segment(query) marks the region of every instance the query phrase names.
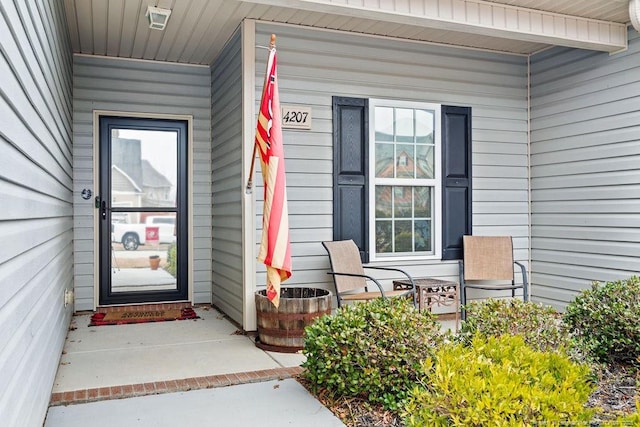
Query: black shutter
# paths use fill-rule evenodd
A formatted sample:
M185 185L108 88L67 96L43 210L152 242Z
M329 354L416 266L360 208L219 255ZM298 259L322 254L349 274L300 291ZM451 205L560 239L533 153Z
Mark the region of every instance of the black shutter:
M365 263L369 261L368 243L368 100L358 98L333 97L333 147L334 151L333 160L334 168L333 181L333 240L340 240L353 239L360 250L362 262Z
M443 187L442 196L443 200L442 209L443 220L442 241L442 260L462 259L462 236L471 234L472 230L471 155L471 107L464 107L442 106L441 110L442 122L442 153Z

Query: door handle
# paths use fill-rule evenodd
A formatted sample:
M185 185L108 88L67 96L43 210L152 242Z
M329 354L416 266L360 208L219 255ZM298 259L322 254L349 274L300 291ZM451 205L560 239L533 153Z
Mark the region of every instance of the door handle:
M102 219L105 220L107 215L106 208L106 201L103 200L101 204L101 209Z

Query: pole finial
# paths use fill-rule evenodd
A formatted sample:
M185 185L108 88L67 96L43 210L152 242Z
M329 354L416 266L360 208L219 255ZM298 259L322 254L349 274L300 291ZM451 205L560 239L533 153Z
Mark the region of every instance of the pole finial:
M275 34L271 34L270 43L270 47L272 50L275 46L276 40L276 36Z

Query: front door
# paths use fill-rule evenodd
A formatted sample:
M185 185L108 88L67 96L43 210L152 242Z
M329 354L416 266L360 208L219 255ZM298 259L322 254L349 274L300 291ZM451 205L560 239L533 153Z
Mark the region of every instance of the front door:
M105 305L188 300L187 273L187 122L179 120L152 119L103 116L99 119L100 173L100 193L96 200L96 207L99 211L99 238L100 280L99 305Z

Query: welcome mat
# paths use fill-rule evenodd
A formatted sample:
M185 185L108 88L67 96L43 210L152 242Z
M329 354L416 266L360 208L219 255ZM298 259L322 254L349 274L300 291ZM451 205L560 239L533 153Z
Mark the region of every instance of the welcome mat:
M97 313L92 316L89 326L116 325L165 321L195 319L200 318L191 307L182 309L153 310L141 311L119 312Z

